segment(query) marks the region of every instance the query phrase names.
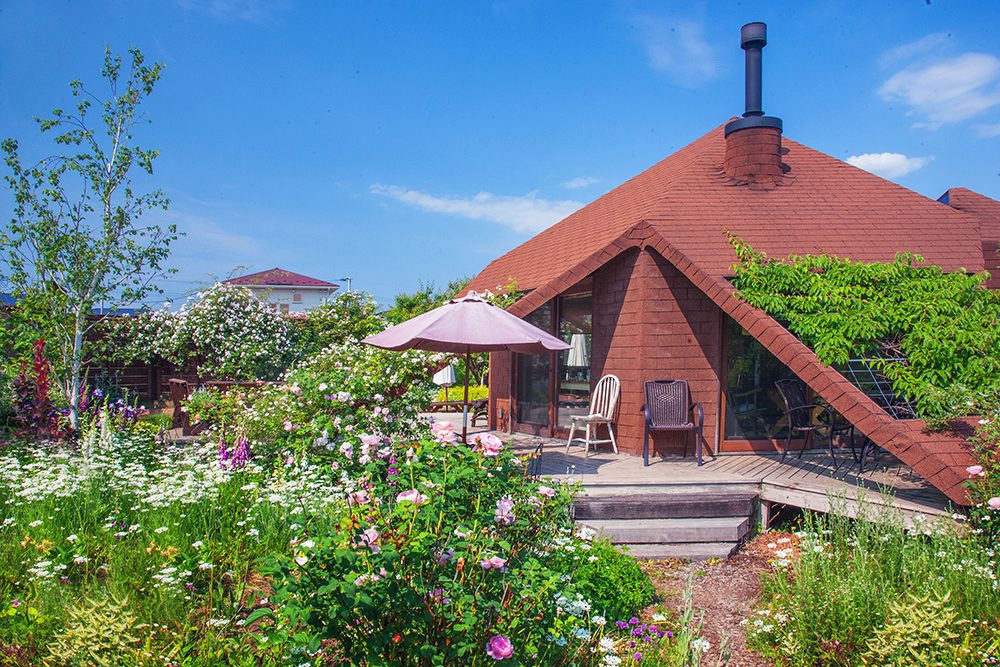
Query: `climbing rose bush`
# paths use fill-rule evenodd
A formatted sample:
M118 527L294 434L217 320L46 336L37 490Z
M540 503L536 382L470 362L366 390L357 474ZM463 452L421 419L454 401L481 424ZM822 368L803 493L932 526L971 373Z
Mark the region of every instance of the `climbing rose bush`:
M175 313L165 309L123 318L117 318L111 323L113 336L119 343L118 356L126 359L147 358L157 355L179 366L195 365L200 375L233 380L273 380L286 369L296 356L296 348L289 323L247 287L225 283L216 283L211 288L192 297Z
M476 449L452 443L453 433L440 428L436 439L400 443L367 463L347 485L347 510L338 525L308 524L297 542L295 555L274 557L269 563L277 590L272 599L290 628L304 628L295 638L316 651L322 640L334 638L352 664L457 665L493 663L535 665L565 664L589 639L589 603L578 594L569 577L550 566L558 550L569 547L585 553L590 544L572 535L568 509L574 489L567 486L545 487L523 474L524 462L506 452L495 435L481 436Z

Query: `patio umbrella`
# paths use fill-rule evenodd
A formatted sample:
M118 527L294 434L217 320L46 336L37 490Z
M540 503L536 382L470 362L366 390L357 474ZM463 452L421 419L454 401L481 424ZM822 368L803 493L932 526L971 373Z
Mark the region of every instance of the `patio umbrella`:
M463 410L463 443L466 439L468 414L469 360L471 353L502 351L506 350L528 354L540 354L567 349L569 345L563 341L484 300L474 290L464 297L452 300L437 308L379 333L368 336L362 342L374 346L396 351L415 349L438 352L464 353L466 357L465 392Z

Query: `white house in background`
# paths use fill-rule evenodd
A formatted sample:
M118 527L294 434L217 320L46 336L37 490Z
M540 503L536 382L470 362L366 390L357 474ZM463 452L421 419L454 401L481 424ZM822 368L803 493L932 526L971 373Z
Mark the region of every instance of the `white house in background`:
M226 283L246 286L263 299L270 303L282 313L299 312L325 304L339 287L339 285L301 275L278 268L227 280Z

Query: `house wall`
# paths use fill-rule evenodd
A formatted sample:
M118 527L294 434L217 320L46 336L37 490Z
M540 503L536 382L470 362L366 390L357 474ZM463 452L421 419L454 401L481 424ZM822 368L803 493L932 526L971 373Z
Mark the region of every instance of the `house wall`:
M713 452L719 415L718 402L721 373L721 318L719 308L670 263L653 249L631 249L603 266L594 274L593 379L608 373L618 375L622 385L616 434L620 451L635 455L642 454L644 430L642 407L644 402L643 381L657 379L682 379L688 381L693 403L701 403L705 414L703 434L705 445ZM651 439L651 453L680 455L684 450L685 436L689 437L688 455L692 455L694 438L684 433L657 432Z
M334 288L280 287L252 286L251 290L259 296L265 297L268 303L277 304L288 304L288 312L300 312L325 304L332 296ZM293 300L295 294L302 294L301 302L297 303Z
M600 267L593 275L593 311L591 363L592 385L607 373L617 375L622 384L615 430L619 451L641 456L644 436L643 381L659 379L682 379L688 381L693 401L702 405L705 418L703 436L707 451L715 451L717 426L720 412L718 403L721 377L721 312L718 306L658 252L648 248L630 248ZM490 428L500 427L496 408L506 406L505 414L511 415L512 357L511 353L491 354L490 380ZM651 439L651 453L681 455L688 436L688 455L694 455L694 437L685 433L656 432Z

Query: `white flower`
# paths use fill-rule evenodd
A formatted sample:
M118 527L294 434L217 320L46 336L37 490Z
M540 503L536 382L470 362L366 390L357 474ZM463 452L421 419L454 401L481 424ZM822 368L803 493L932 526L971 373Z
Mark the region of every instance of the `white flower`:
M606 625L606 621L605 617L599 615L591 617L591 622L597 625L602 626Z
M72 534L65 539L70 542L74 542L78 540L79 539L77 535L76 534Z
M191 544L191 548L199 549L204 546L203 542L199 540Z
M701 638L692 641L691 646L694 650L698 652L703 653L707 651L711 648L711 644L708 640Z
M152 532L159 534L160 534L167 531L169 527L159 527Z

